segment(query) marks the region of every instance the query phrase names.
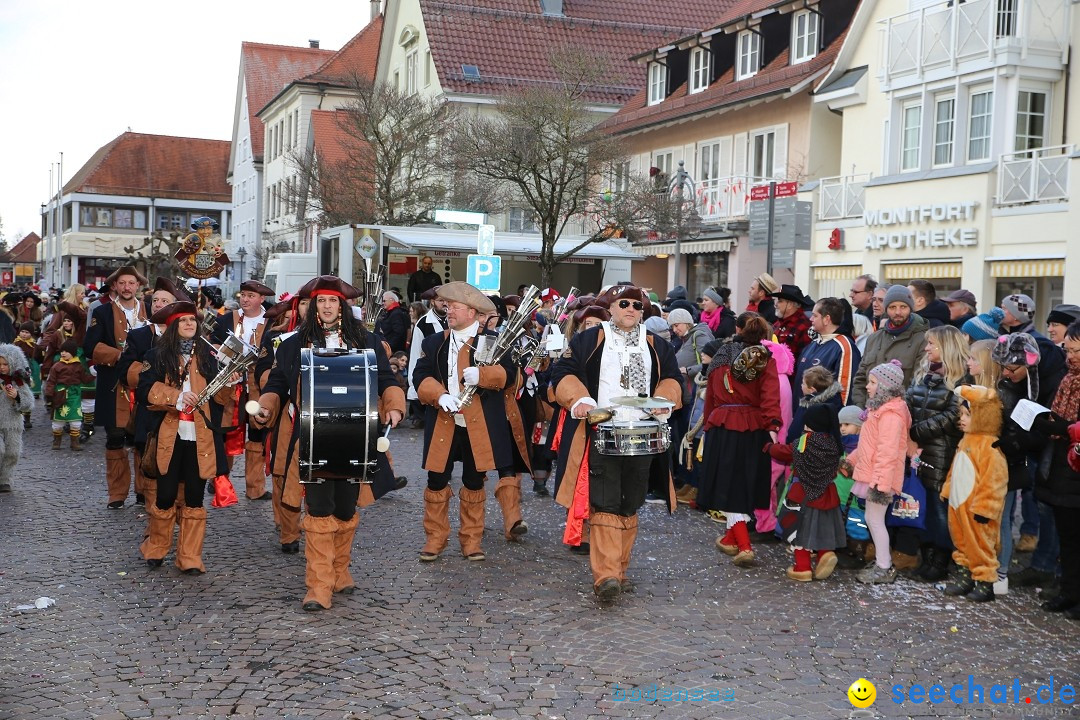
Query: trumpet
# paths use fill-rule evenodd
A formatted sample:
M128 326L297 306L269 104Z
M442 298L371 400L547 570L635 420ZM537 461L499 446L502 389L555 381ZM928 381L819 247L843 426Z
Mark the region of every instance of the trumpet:
M257 360L259 353L258 348L246 342L241 338L229 333L220 348L215 348L205 337L200 338L210 346L214 355L223 365L216 376L208 382L207 386L199 395L193 407L198 407L204 404L219 391L230 384L233 373L243 375Z
M542 304L539 298L539 290L534 286L529 286L523 295L520 304L507 320L502 331L497 337L479 336L474 356L474 360L477 366L488 366L496 364L509 352L520 346L518 340L525 332L527 323ZM477 385L465 385L458 397L461 406L469 406L477 389Z

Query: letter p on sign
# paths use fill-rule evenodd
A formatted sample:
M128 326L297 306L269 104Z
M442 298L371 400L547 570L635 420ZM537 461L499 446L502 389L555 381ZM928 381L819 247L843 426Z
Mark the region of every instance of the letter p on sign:
M468 255L467 260L467 281L484 293L499 292L501 277L501 257L493 255Z

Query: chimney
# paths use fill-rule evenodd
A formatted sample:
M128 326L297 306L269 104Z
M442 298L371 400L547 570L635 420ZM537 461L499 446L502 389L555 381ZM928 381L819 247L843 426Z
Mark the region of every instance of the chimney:
M540 0L540 2L543 16L556 16L560 17L564 16L562 0Z
M374 21L381 13L381 0L370 0L370 21Z
M314 49L320 49L320 41L317 39L309 39L309 48Z

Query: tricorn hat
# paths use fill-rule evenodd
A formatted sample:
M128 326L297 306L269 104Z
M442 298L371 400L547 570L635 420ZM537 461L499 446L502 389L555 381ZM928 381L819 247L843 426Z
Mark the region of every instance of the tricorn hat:
M138 282L141 287L147 284L147 278L140 273L131 265L124 265L115 270L105 281L111 286L123 275L129 275L134 277Z
M241 292L246 291L253 292L263 296L272 296L275 294L273 290L264 284L255 280L248 280L241 283L239 288Z
M591 305L579 309L574 313L573 318L575 326L580 326L586 319L591 317L598 319L602 322L610 321L610 313L603 307L596 305Z
M159 276L156 280L154 288L154 292L160 291L164 291L172 295L176 301L191 301L190 297L182 288L178 286L169 278L165 276Z
M307 297L314 298L318 295L331 295L336 296L344 300L355 299L362 296L361 291L334 275L323 275L315 278L304 285L297 294L301 298Z
M162 308L153 314L150 319L151 322L158 325L170 325L175 321L183 316L190 315L195 316L197 320L199 316L195 305L190 301L179 301L170 304Z
M437 285L424 291L421 295L421 300L428 301L434 300L438 296L438 291L441 285Z
M449 302L458 302L475 309L479 312L487 314L497 311L493 302L478 289L469 283L461 281L454 281L440 286L437 292L437 296Z

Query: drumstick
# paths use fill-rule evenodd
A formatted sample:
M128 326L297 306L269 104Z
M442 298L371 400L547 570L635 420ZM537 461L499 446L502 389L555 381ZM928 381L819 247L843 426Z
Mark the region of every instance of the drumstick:
M264 411L260 404L255 400L249 400L245 405L245 409L248 414L255 417L260 416Z
M390 445L388 438L388 435L393 426L388 426L383 436L377 439L376 450L381 453L385 453L389 449Z

